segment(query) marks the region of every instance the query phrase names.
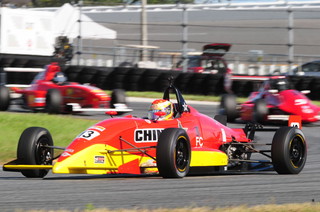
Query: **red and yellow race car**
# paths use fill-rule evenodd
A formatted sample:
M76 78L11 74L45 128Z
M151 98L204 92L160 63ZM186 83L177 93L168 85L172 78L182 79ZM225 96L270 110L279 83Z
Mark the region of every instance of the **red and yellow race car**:
M249 97L248 100L243 103L239 104L236 101L236 96L232 94L226 94L222 96L220 104L220 114L226 115L229 121L231 122L238 118L244 121L253 121L261 123L271 122L275 123L285 121L287 121L291 115L296 115L301 117L303 123L309 123L320 121L320 107L312 103L310 99L304 95L311 91L300 91L291 89L288 81L285 76L273 76L271 77L265 77L266 79L258 91L252 92Z
M127 107L125 92L120 89L115 89L111 95L111 97L99 88L89 85L85 85L74 82L68 82L66 78L57 63L52 63L46 66L45 71L41 72L35 77L30 86L23 88L19 88L15 85L10 86L10 89L5 85L0 86L0 110L4 111L7 110L10 105L11 101L20 103L23 108L30 109L35 111L40 110L44 110L49 113L75 112L94 111L115 111L121 113L133 111ZM11 98L12 94L18 94L18 98Z
M130 115L123 117L106 119L90 127L79 135L65 148L61 154L55 157L53 150L58 147L54 146L52 138L48 130L40 127L27 128L22 134L18 144L17 159L2 166L4 171L20 171L24 176L32 178L44 178L50 169L56 174L159 174L165 178L181 178L191 174L233 171L256 170L274 170L280 174L298 174L304 167L307 155L307 146L304 134L298 127L265 128L256 124L248 124L243 128L231 128L226 125L226 116L217 115L214 119L199 112L191 106L187 104L179 90L171 84L164 92L163 99L155 101L160 104L167 104L168 101L172 103L172 108L169 104L161 109L153 105L150 109L151 115L146 118L140 118ZM272 142L263 144L254 140L255 132L262 132L275 131ZM254 153L264 156L263 160L252 157ZM290 122L300 127L298 120ZM166 120L161 120L170 114L171 118ZM177 98L170 99L170 94Z

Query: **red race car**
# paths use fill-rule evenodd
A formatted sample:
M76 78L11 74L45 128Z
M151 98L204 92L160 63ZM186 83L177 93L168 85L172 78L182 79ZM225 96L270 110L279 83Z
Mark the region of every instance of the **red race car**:
M53 150L60 147L54 147L51 135L46 129L39 127L27 128L22 134L19 141L17 152L17 159L2 166L4 171L20 171L24 176L32 178L43 178L51 168L54 174L158 174L165 178L181 178L194 173L200 174L218 172L235 171L272 169L281 174L298 174L304 167L307 155L307 146L305 137L300 129L295 127L265 128L256 124L248 124L243 128L230 128L226 126L226 117L219 115L213 119L205 115L188 105L177 88L171 85L165 90L163 99L153 101L150 108L148 118L140 118L129 115L124 117L106 119L94 125L78 135L63 151L60 155L55 157ZM276 131L273 137L272 143L258 145L253 136L259 131ZM266 160L253 159L253 153L258 153L267 158ZM176 99L173 104L169 93L175 93ZM269 149L268 150L256 149L255 146Z
M68 82L57 63L52 63L47 66L45 71L39 73L28 88L23 88L11 87L11 93L20 94L19 99L22 100L22 107L33 110L44 110L50 113L72 112L95 111L116 111L119 113L129 112L133 110L126 107L126 97L124 91L120 89L115 89L112 94L111 97L102 90L96 87L88 85L84 85L73 82ZM7 110L10 104L10 89L4 86L0 86L0 110Z
M270 122L287 121L290 115L296 115L301 116L302 122L309 123L318 121L320 118L319 114L320 108L312 103L304 94L306 94L310 91L300 91L289 89L289 84L285 76L274 76L267 79L262 85L259 91L251 93L247 101L242 104L238 104L236 101L236 96L232 94L226 94L222 96L220 104L220 114L227 115L229 121L233 121L239 117L244 121L253 121L261 123Z

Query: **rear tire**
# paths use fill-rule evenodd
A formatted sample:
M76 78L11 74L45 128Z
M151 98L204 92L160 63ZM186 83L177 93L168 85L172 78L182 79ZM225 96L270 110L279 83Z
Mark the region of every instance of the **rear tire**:
M24 130L20 137L18 145L17 154L17 158L19 163L29 165L51 165L53 156L53 149L44 146L53 146L53 141L51 135L48 130L44 128L36 127L31 127ZM32 170L21 170L21 173L25 176L29 178L42 178L47 175L49 169L36 169Z
M122 89L114 89L111 95L111 106L112 108L116 108L116 104L126 104L126 98L125 91Z
M62 112L61 110L62 108L62 103L63 99L61 94L59 90L55 89L50 89L47 91L46 98L46 107L45 105L46 112L48 112L50 114L58 114Z
M231 94L225 94L221 97L220 106L220 114L222 115L226 115L227 117L227 121L230 122L234 122L236 118L240 117L239 116L239 112L237 111L237 107L236 96Z
M178 128L168 128L163 130L159 137L156 152L157 168L158 166L159 174L164 178L183 178L188 174L190 166L191 156L191 151L189 138L185 130Z
M273 165L276 172L280 174L296 174L300 173L304 166L306 161L307 155L307 147L304 135L301 130L297 128L287 127L282 127L278 130L277 130L273 138L271 150L271 156Z
M4 86L0 86L0 111L4 111L8 110L10 103L10 92L8 88Z
M266 101L263 99L259 99L255 101L253 117L253 119L255 122L262 123L266 122L268 113L269 113Z

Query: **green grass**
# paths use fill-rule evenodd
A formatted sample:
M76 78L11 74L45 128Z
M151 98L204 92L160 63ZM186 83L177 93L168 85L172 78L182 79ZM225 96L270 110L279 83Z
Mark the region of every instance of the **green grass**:
M29 127L36 126L47 128L52 135L54 142L55 146L65 146L69 144L79 133L97 122L96 120L86 120L77 118L67 115L50 115L43 113L16 113L0 112L0 127L1 131L0 142L0 162L5 162L16 157L16 151L19 138L24 129Z
M245 205L236 206L232 207L223 207L214 209L209 207L196 207L184 208L168 209L164 208L154 209L142 209L144 208L136 209L113 209L115 210L100 208L96 208L92 205L83 210L76 209L74 210L51 210L49 211L55 212L81 212L79 211L88 212L289 212L318 212L320 209L320 203L302 203L300 204L286 204L276 205L278 204L259 205L250 207ZM48 210L29 210L26 212L44 212L48 211Z

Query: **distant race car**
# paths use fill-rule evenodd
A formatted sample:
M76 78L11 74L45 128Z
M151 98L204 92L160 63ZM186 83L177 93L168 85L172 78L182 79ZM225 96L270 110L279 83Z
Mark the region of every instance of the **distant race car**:
M227 72L231 72L231 71L228 67L227 63L223 56L228 52L232 45L231 44L223 43L214 43L212 44L208 44L204 46L203 47L203 51L201 55L193 55L188 57L188 66L187 70L188 72L199 73L222 74L226 74ZM183 60L182 60L178 62L176 66L178 70L182 70L183 66Z
M303 64L297 67L292 70L292 75L305 76L320 76L320 60L314 60L316 61L311 61Z
M106 119L94 125L78 135L65 149L54 146L51 135L46 129L39 127L27 128L22 134L19 141L17 151L17 159L2 166L4 171L19 171L25 176L31 178L44 178L50 169L56 174L159 174L165 178L181 178L193 173L202 174L217 172L257 170L274 170L280 174L298 174L304 167L307 155L307 146L305 137L300 129L295 127L267 128L254 124L248 124L243 128L230 128L226 126L226 116L217 115L214 119L200 113L195 109L188 105L177 88L171 84L165 91L162 99L156 102L173 102L170 98L170 92L176 96L172 107L154 113L156 119L146 118L140 118L129 115L124 117ZM254 135L259 131L275 131L272 142L258 144L254 139ZM253 153L258 153L267 158L266 160L252 158ZM168 120L161 120L167 113L172 111L172 118ZM63 149L62 155L54 156L54 149ZM293 121L294 125L299 126L298 121ZM156 111L156 106L149 110ZM255 146L259 146L259 150Z
M49 113L75 112L94 111L116 111L120 113L133 111L127 107L125 92L120 89L115 89L112 94L111 97L102 90L96 87L89 85L84 85L74 82L67 82L64 74L60 71L60 67L55 62L46 67L45 71L39 73L32 82L31 85L24 88L18 88L19 85L6 86L2 85L0 87L0 110L6 111L12 102L19 102L23 108L30 109L35 111L40 110L44 110ZM10 97L16 94L18 94L18 98Z
M290 115L296 115L300 116L303 122L307 123L319 121L320 117L319 115L320 111L320 107L313 104L307 96L304 95L310 91L299 91L291 89L285 76L274 76L268 78L262 85L259 91L251 93L247 101L241 104L236 103L236 96L232 94L226 94L222 96L220 104L220 114L224 114L228 117L228 121L232 122L239 117L244 121L254 121L259 123L283 121L287 121Z

